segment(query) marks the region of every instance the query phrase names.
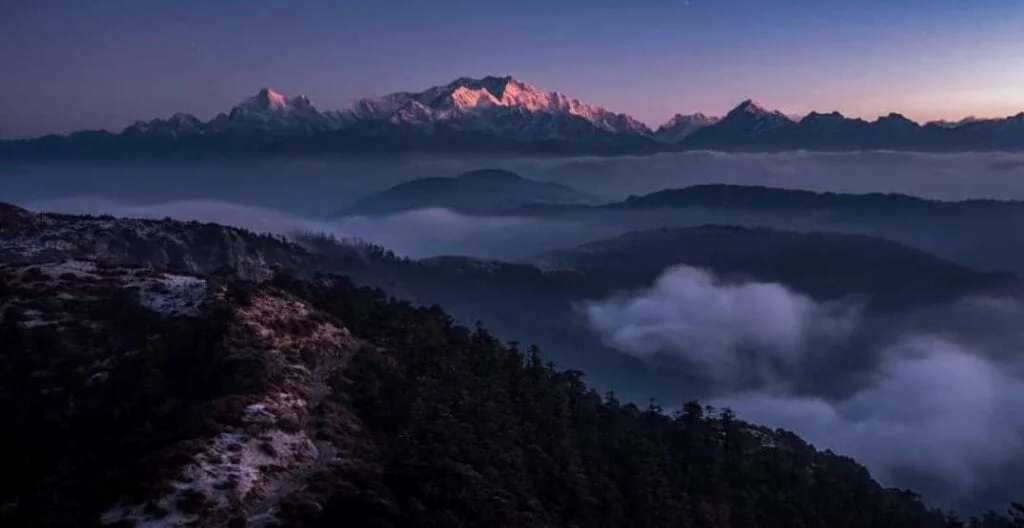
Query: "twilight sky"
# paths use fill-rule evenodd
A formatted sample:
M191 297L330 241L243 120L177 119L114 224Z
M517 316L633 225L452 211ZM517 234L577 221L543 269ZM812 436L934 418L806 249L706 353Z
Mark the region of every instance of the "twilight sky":
M135 120L188 111L207 120L266 85L288 94L306 93L320 108L340 108L361 97L446 83L458 77L511 74L539 88L560 91L658 125L677 112L723 113L747 96L788 113L835 110L867 119L894 110L919 120L1017 114L1024 109L1024 2L1011 0L339 0L0 0L0 138L22 137L87 128L120 129Z

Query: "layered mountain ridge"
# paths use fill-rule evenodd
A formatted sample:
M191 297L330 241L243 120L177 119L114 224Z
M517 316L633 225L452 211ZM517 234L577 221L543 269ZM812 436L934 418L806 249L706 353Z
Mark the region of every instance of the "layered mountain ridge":
M343 215L381 215L426 208L440 207L466 214L482 215L507 212L531 205L542 204L550 205L595 203L599 201L595 196L557 183L537 181L525 178L513 172L496 169L480 169L461 174L455 177L436 177L413 180L361 198L339 212Z
M895 112L871 121L847 117L837 112L812 112L799 119L747 99L722 117L677 114L654 131L634 117L584 102L556 91L543 91L510 75L459 79L418 92L400 92L358 100L345 110L320 110L307 96L289 96L266 88L206 122L186 112L132 124L120 132L88 131L30 139L0 142L0 158L75 158L159 155L237 156L269 154L388 153L409 151L586 153L599 154L646 153L670 150L849 150L866 149L925 150L1024 149L1024 113L1004 118L917 123Z
M585 222L602 222L612 218L635 229L691 226L712 223L771 227L779 229L803 231L827 231L885 237L979 269L1024 273L1024 251L1006 243L1004 231L1006 225L1016 225L1024 220L1024 202L1008 200L976 199L945 201L894 193L868 193L864 194L821 192L754 185L701 184L682 188L662 190L602 205L570 204L536 204L524 207L509 214Z

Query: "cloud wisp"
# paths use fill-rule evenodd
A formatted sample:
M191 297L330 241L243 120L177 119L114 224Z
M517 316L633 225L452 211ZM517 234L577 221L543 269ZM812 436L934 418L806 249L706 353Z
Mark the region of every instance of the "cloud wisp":
M462 255L483 258L514 260L545 251L576 245L592 239L620 233L623 229L601 226L589 226L574 222L528 218L468 216L440 208L421 209L380 217L351 216L334 219L309 219L268 208L213 200L185 200L143 205L128 205L98 197L72 197L37 201L26 204L29 209L74 214L107 214L119 217L194 220L238 227L257 232L289 236L299 232L331 234L338 238L358 238L382 245L402 256L413 258L423 258L441 255Z
M743 382L761 384L783 381L786 371L797 365L814 344L846 338L856 327L858 316L855 306L843 304L821 305L778 284L750 282L729 284L720 282L708 272L687 266L677 266L663 273L652 287L642 292L615 296L607 300L585 304L584 311L590 323L609 345L642 358L663 354L671 355L691 363L722 386L738 387Z

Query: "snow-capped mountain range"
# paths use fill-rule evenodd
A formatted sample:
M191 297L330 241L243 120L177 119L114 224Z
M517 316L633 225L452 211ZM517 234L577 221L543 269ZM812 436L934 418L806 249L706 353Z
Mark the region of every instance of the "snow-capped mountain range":
M178 113L168 118L135 122L119 133L90 131L26 140L0 142L0 157L80 157L164 154L183 155L315 154L408 151L516 151L556 153L615 153L694 149L748 150L817 149L837 150L870 148L908 150L1024 149L1024 113L1002 119L969 119L918 124L896 113L871 121L848 118L835 112L825 114L814 112L796 119L747 99L722 117L677 114L655 131L631 116L586 103L558 92L543 91L511 76L489 76L481 78L462 78L418 92L401 92L359 100L345 110L320 110L306 96L288 96L266 88L206 122L190 114Z
M446 85L433 87L420 93L399 92L378 98L360 99L346 113L353 120L384 120L396 124L427 127L440 122L455 123L465 128L508 132L516 123L505 118L511 115L527 116L536 115L556 116L568 120L583 120L600 130L611 133L651 134L650 128L628 115L615 113L601 107L587 104L557 92L544 92L510 76L502 77L489 76L481 79L461 78ZM560 136L557 126L549 126L545 133L552 138Z

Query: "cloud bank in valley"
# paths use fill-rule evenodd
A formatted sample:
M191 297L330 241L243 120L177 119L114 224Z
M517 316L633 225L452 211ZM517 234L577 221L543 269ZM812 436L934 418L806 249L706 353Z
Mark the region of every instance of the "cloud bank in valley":
M331 234L338 238L360 238L383 246L402 256L417 258L454 254L497 259L517 259L541 252L571 246L595 238L616 234L622 230L605 226L595 227L571 222L509 217L471 217L443 209L422 209L381 217L348 217L326 220L309 219L267 208L210 200L187 200L145 205L127 205L94 196L40 200L26 205L32 210L79 214L106 214L121 217L191 220L234 226L257 232L289 236L298 232L307 232Z
M1014 300L969 300L880 325L858 314L855 305L823 305L779 285L752 282L723 284L706 272L686 267L667 269L651 288L583 304L582 309L590 325L610 346L642 358L661 356L679 359L713 382L715 389L706 402L721 407L731 407L749 421L791 429L821 448L827 447L860 460L885 484L910 487L943 504L973 508L981 503L995 508L1024 490L1020 481L1005 481L1007 468L1024 468L1024 362L1017 355L1024 341L1014 322L1024 308ZM961 315L973 313L973 320L964 322ZM858 354L852 370L849 354ZM828 389L837 385L846 387L840 392Z

